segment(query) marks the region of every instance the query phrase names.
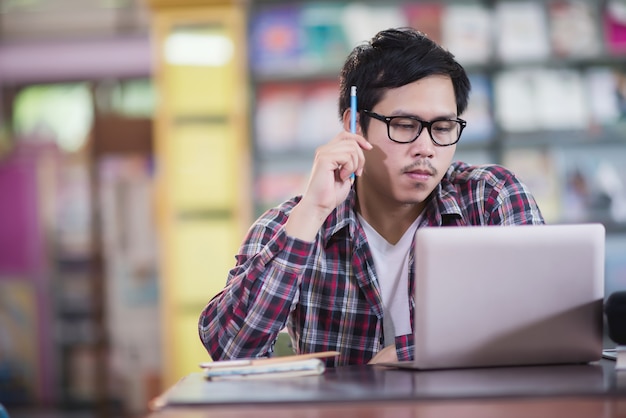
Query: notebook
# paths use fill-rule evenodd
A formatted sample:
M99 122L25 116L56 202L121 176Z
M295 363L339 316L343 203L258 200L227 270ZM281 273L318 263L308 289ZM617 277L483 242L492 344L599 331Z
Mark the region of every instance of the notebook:
M605 231L602 224L560 224L554 225L446 227L440 228L422 228L417 231L415 251L415 361L392 363L398 367L421 369L443 369L477 367L589 363L602 357L602 311L604 292Z

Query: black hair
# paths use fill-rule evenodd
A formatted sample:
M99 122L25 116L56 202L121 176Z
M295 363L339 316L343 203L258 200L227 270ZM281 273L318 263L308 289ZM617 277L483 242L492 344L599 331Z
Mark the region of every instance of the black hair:
M347 58L341 70L340 79L339 117L342 118L344 111L350 106L350 89L353 85L357 87L358 109L371 109L380 101L385 90L400 87L431 75L442 75L449 76L452 82L456 99L457 115L461 115L466 109L471 85L464 68L455 60L454 55L419 31L412 28L395 28L380 31L370 41L355 47ZM367 131L368 118L361 118L362 130Z

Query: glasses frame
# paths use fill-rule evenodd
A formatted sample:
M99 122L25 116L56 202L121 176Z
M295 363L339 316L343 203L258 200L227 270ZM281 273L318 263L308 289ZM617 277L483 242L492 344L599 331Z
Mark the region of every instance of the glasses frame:
M387 130L388 138L395 143L406 144L414 142L422 132L424 128L426 128L431 140L435 145L445 147L454 145L458 143L461 137L463 131L467 125L466 121L460 118L452 119L438 119L430 122L421 120L412 116L384 116L369 110L361 110L364 114L383 122L387 125ZM390 133L390 125L393 119L399 119L399 118L412 120L420 123L420 128L418 131L416 136L410 141L404 142L393 139ZM458 137L456 141L446 144L439 143L433 136L431 130L432 124L442 121L448 121L460 123L460 129Z

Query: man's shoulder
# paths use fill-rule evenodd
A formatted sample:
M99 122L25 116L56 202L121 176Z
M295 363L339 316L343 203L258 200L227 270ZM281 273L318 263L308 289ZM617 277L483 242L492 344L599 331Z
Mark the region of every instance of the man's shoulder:
M496 164L488 164L474 165L459 161L455 161L451 165L446 175L447 179L453 184L468 183L482 182L488 185L493 185L493 186L511 181L516 181L514 173L504 166Z

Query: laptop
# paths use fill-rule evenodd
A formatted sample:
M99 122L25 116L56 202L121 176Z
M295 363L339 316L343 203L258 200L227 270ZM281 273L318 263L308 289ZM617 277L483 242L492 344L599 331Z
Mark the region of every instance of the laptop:
M552 225L444 227L417 229L415 252L415 361L392 363L397 367L417 369L431 369L588 363L601 359L603 346L602 329L604 289L605 230L602 224L560 224Z

